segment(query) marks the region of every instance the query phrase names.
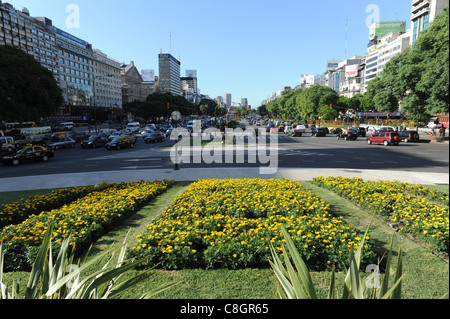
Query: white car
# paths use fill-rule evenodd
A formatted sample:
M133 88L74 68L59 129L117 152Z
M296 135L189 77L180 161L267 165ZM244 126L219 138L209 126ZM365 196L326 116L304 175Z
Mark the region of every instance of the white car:
M288 134L293 128L292 126L285 126L284 130L284 134Z

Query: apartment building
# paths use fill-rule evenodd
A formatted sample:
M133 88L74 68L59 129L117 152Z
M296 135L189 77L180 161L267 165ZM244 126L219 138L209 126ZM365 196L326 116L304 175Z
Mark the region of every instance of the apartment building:
M46 18L32 18L27 8L23 8L17 11L11 4L0 2L0 45L8 45L16 47L33 56L42 65L52 72L56 80L59 80L58 56L55 31L52 25L52 21Z
M435 17L441 13L445 7L449 4L449 0L413 0L411 4L412 4L411 15L411 23L412 33L410 39L410 45L414 45L420 33L428 28L430 24L434 21Z
M114 108L121 107L122 103L121 80L121 64L117 61L109 57L100 50L94 48L94 89L95 105L98 107L109 107Z

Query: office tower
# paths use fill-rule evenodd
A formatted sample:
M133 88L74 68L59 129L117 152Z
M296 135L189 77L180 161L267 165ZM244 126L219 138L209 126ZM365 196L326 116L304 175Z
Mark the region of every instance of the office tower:
M232 95L229 93L225 93L223 99L224 104L226 108L230 108L231 106L232 101L231 98L232 100Z
M164 54L160 53L159 56L159 89L161 93L170 93L174 95L181 95L180 65L181 63L170 54Z
M117 61L109 57L101 51L97 49L94 49L94 91L95 105L98 107L112 107L114 108L121 107L122 103L121 84L121 64Z
M412 0L411 21L412 35L410 38L410 44L414 45L419 35L422 31L427 29L434 20L436 16L443 12L443 9L449 4L448 0Z

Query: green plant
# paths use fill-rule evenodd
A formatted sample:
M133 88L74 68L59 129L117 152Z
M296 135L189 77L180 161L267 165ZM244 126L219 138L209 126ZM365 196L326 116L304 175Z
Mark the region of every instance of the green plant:
M278 295L281 299L318 299L317 293L309 272L287 231L282 225L281 228L282 232L288 249L283 245L282 252L284 264L272 246L271 249L273 259L270 263L279 284L276 289L274 296ZM360 276L361 250L364 245L364 241L359 247L356 253L350 252L350 265L347 271L343 286L342 299L399 299L401 296L401 283L404 275L401 274L402 270L402 249L399 250L397 265L395 274L394 283L389 289L389 278L391 253L389 251L386 267L386 273L381 284L374 288L368 287L365 282ZM335 299L338 297L336 293L335 271L333 270L331 277L329 290L327 299ZM294 265L290 262L290 255ZM278 288L281 286L282 290Z
M70 237L63 241L55 262L52 257L51 237L53 230L53 221L47 231L33 265L24 295L20 295L18 285L13 282L10 292L3 282L3 269L4 253L2 244L0 244L0 299L106 299L116 295L152 276L155 272L146 271L127 280L119 281L122 275L139 265L144 260L125 260L125 256L130 230L119 248L112 248L98 255L87 261L88 253L83 260L79 260L77 266L73 264L74 259L73 249L70 249ZM149 298L179 283L173 282L161 287L157 287L143 294L141 298ZM85 274L87 269L104 258L108 258L103 267L89 274Z

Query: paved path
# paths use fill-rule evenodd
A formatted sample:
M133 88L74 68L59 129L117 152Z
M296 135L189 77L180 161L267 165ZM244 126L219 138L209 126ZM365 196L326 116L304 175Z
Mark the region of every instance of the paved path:
M221 179L232 178L284 178L299 181L309 181L318 176L328 177L326 176L358 177L367 180L381 180L407 182L413 184L440 185L449 185L449 176L447 173L413 172L386 170L331 169L316 169L280 168L274 174L262 175L259 168L182 168L180 170L168 169L150 169L127 171L111 171L65 174L18 177L10 178L0 178L0 192L9 191L32 190L91 185L104 182L127 182L143 180L161 180L192 181L215 178Z

